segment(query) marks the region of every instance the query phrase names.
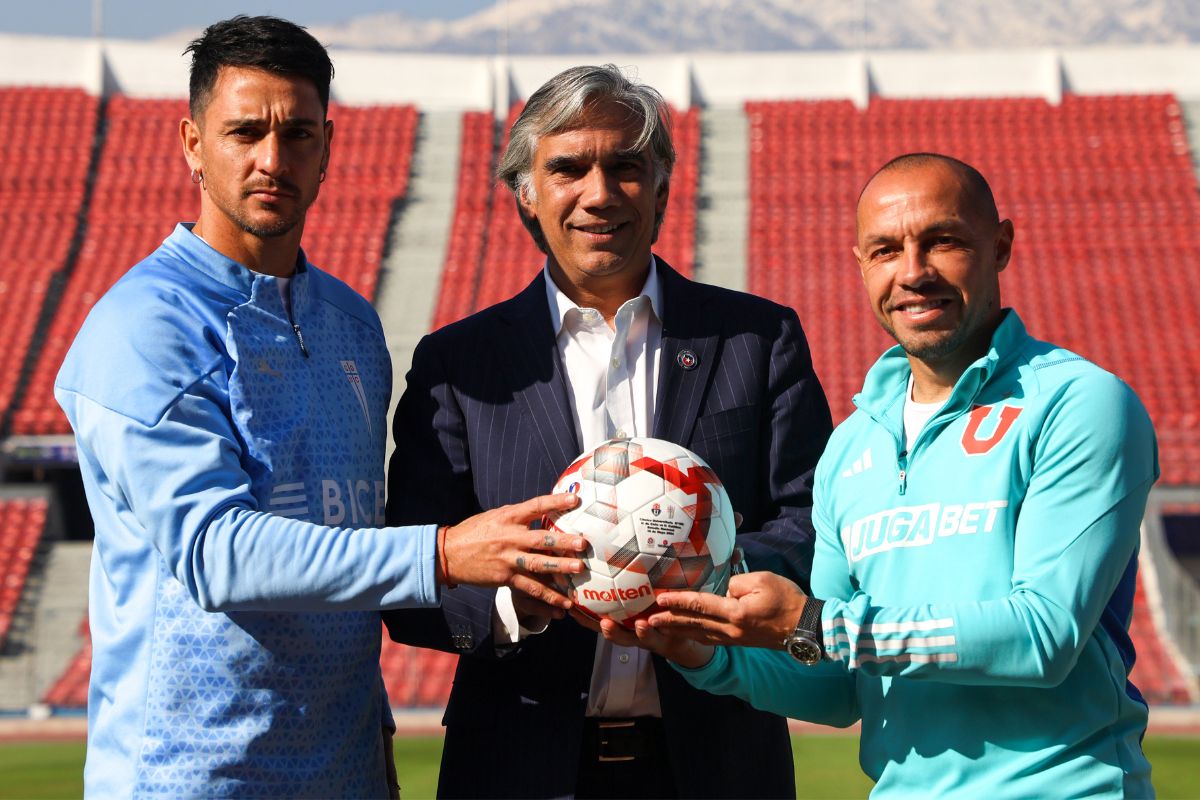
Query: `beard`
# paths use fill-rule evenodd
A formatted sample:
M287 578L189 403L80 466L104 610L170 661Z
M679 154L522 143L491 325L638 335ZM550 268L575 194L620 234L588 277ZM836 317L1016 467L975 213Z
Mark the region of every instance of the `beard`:
M999 317L993 310L997 304L990 300L981 306L968 307L966 315L951 329L907 330L901 334L885 319L880 319L882 327L904 350L908 355L923 362L932 364L947 359L966 347L972 347L977 340L989 341Z
M911 334L902 338L889 326L885 326L886 330L908 355L925 362L937 362L958 351L970 337L972 331L965 326L946 331L933 331Z
M260 238L270 238L281 237L292 231L304 218L304 212L287 217L279 217L271 221L255 222L240 213L236 213L230 216L236 224L245 232Z
M261 206L257 201L251 200L250 195L261 186L253 186L232 192L220 191L211 185L205 188L209 197L222 214L241 230L256 237L266 239L282 237L291 232L305 221L307 211L316 198L315 194L307 199L297 185L287 180L275 181L273 186L291 193L291 197L277 207Z

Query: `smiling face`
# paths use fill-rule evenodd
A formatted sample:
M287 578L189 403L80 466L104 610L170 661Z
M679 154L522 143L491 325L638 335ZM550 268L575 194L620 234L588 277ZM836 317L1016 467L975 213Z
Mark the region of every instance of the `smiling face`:
M960 374L972 362L985 353L1001 315L999 273L1008 264L1013 235L1012 223L991 217L963 174L945 162L930 161L884 172L873 178L860 199L857 218L858 242L854 249L873 311L884 328L912 358L937 371Z
M518 192L523 212L536 220L547 243L552 274L590 292L603 294L611 287L638 284L631 290L636 293L648 269L656 219L665 210L668 193L666 184L656 190L655 170L648 151L633 151L641 126L625 107L612 103L600 103L586 110L581 126L541 137L536 144L529 184Z
M180 128L189 167L203 174L202 213L194 231L218 251L248 266L255 267L256 254L264 247L298 248L306 212L317 196L322 173L328 163L332 129L312 81L257 69L222 66L207 104L197 119L184 119Z

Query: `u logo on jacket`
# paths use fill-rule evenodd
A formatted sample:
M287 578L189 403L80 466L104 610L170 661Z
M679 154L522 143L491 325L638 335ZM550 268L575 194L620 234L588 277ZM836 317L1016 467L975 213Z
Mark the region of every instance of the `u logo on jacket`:
M991 451L1003 438L1011 428L1023 409L1015 406L1001 406L999 420L992 434L986 439L979 438L979 431L985 419L989 417L995 406L981 406L975 405L970 413L961 441L964 452L969 456L983 455Z

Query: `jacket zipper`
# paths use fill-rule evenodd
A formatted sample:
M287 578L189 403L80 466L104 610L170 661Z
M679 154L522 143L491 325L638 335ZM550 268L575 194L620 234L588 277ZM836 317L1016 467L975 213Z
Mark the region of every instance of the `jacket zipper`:
M908 450L903 450L899 452L897 459L898 469L898 492L900 496L906 494L907 478L907 464Z
M293 322L292 328L299 345L300 350L305 358L309 358L309 353L305 345L304 340L300 326Z

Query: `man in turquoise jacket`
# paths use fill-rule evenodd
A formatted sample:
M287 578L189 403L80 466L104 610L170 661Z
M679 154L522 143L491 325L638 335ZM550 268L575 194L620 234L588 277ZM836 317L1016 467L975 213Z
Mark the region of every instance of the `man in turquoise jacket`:
M810 598L780 576L757 573L734 577L727 598L683 592L659 596L664 611L638 627L639 641L671 658L694 685L796 718L840 726L862 721L860 761L880 797L1145 797L1154 794L1141 744L1147 721L1147 705L1128 677L1135 656L1128 634L1134 591L1140 523L1150 487L1158 475L1155 436L1145 409L1128 385L1077 355L1029 336L1016 312L1000 305L999 275L1010 259L1013 223L999 219L989 186L974 168L945 156L912 153L889 162L869 181L858 202L856 254L874 313L898 343L869 371L854 414L835 431L817 469L814 512L817 540ZM609 622L606 635L622 636Z

